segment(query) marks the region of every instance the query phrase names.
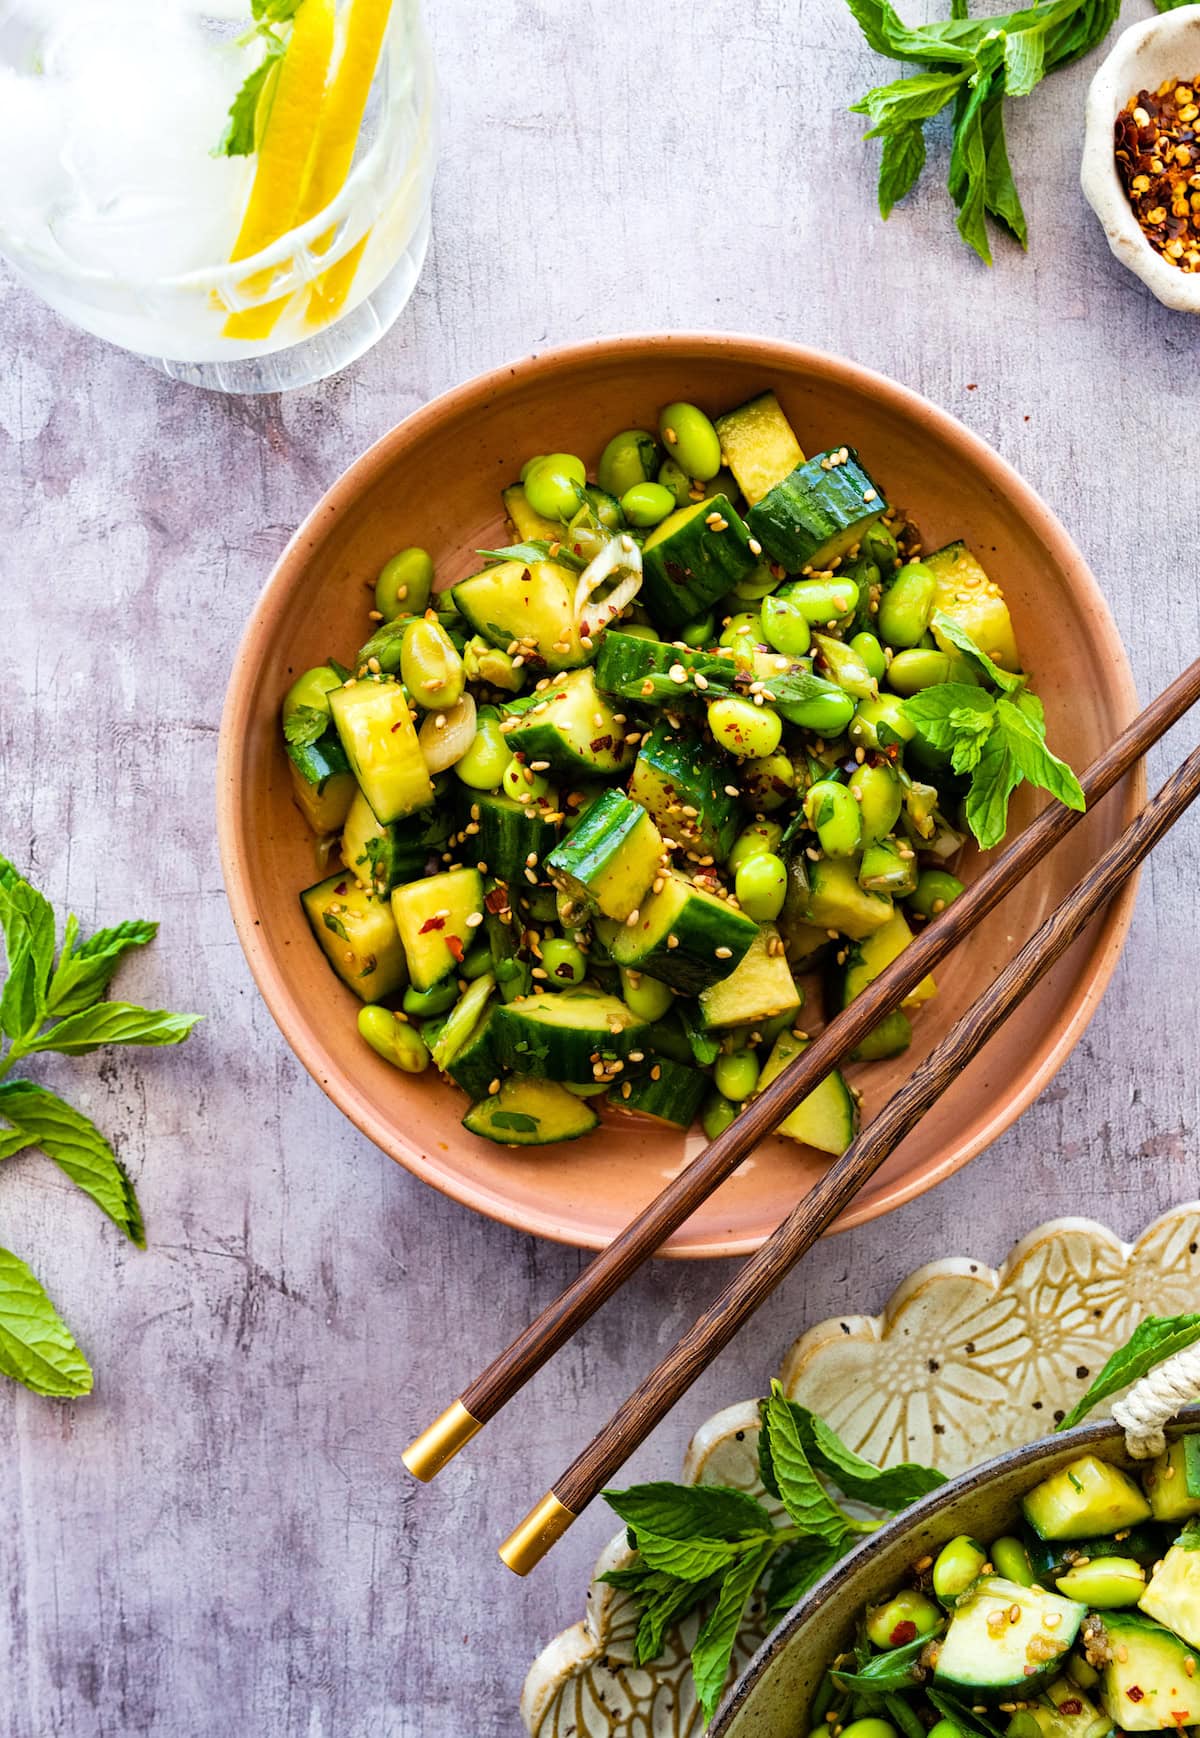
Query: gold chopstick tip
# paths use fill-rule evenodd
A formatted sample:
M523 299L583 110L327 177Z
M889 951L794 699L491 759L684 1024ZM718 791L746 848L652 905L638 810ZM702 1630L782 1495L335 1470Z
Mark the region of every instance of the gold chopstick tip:
M473 1417L460 1400L456 1400L402 1452L402 1460L408 1471L421 1482L429 1482L482 1429L482 1422Z
M516 1575L525 1576L558 1541L577 1517L550 1491L498 1549L501 1559Z

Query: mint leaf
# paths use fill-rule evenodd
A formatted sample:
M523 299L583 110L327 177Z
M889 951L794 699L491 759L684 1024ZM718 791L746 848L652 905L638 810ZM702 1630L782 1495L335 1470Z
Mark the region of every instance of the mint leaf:
M0 1116L10 1123L8 1127L0 1129L0 1162L34 1145L33 1139L22 1129L11 1124L1 1107Z
M873 122L872 130L864 136L868 138L902 132L911 123L933 117L950 101L969 75L968 69L953 72L927 72L913 75L869 91L864 98L851 106L851 112L866 114Z
M330 723L330 714L319 708L307 705L298 705L284 721L282 727L284 738L288 743L299 746L306 746L316 742L324 734Z
M681 1581L661 1571L653 1570L641 1563L611 1571L601 1576L602 1580L634 1595L639 1605L639 1622L635 1642L637 1664L644 1665L660 1654L667 1628L678 1623L721 1584L718 1576L695 1582Z
M620 1518L639 1535L644 1528L666 1539L688 1540L694 1538L723 1541L735 1541L757 1532L770 1532L775 1524L769 1511L753 1497L735 1488L712 1485L680 1485L660 1480L620 1490L605 1490L602 1494Z
M68 916L58 961L48 988L45 1013L48 1018L60 1017L90 1007L101 997L125 954L150 942L157 933L158 923L133 920L99 930L77 946L79 927L74 914Z
M1044 77L1046 39L1044 30L1032 28L1006 35L1004 45L1005 90L1008 96L1016 98L1028 95Z
M931 632L944 651L947 643L963 654L989 683L1006 694L1011 694L1027 685L1025 675L1005 672L980 648L954 617L940 609L934 611L931 622Z
M815 1537L799 1540L779 1553L774 1563L767 1591L768 1606L772 1615L787 1612L845 1553L846 1543L832 1543Z
M692 1649L691 1659L695 1691L706 1720L711 1719L728 1678L733 1649L750 1599L774 1548L769 1543L748 1555L730 1569L724 1578L716 1606L702 1628Z
M953 1723L968 1738L1002 1738L1006 1727L997 1725L952 1694L929 1685L923 1690L926 1698L939 1714Z
M1050 751L1044 740L1044 726L1040 727L1023 710L1006 698L1001 698L996 706L997 731L1021 776L1028 782L1049 792L1070 808L1082 812L1086 806L1084 794L1074 771Z
M0 1248L0 1373L20 1382L35 1393L60 1398L74 1398L91 1392L93 1382L90 1367L39 1281L25 1263L8 1251Z
M0 924L4 933L8 971L0 1001L0 1031L17 1040L37 1027L44 1016L46 985L53 962L55 943L54 911L45 897L22 878L8 860L0 858Z
M1001 842L1006 834L1008 803L1012 791L1020 781L1020 774L998 731L989 738L975 770L964 808L964 818L982 849L990 849Z
M639 1530L636 1535L636 1546L644 1562L651 1568L665 1572L678 1579L690 1582L703 1580L726 1569L752 1548L750 1541L692 1540L662 1538L648 1531Z
M903 710L925 740L941 752L951 752L965 729L973 735L985 727L989 730L994 719L995 700L982 689L965 683L947 682L934 686L902 701Z
M264 58L245 78L230 106L226 125L212 153L214 157L254 155L256 149L256 117L262 92L275 64L286 51L286 43L268 32L261 35L264 46Z
M848 1518L825 1490L808 1459L799 1420L778 1381L773 1381L771 1395L760 1403L761 1429L759 1443L760 1469L766 1489L781 1500L793 1522L806 1534L814 1534L832 1543L843 1541L854 1529Z
M922 1680L924 1675L919 1658L932 1636L926 1634L910 1642L870 1658L854 1672L831 1668L831 1675L840 1689L866 1693L881 1693L887 1690L905 1689Z
M816 1414L794 1402L788 1402L811 1462L835 1483L840 1491L849 1497L895 1513L947 1482L944 1474L930 1467L915 1463L903 1463L887 1468L880 1468L850 1449L830 1426Z
M951 747L952 770L959 775L974 771L979 763L994 726L994 713L991 707L982 712L967 708L954 708L946 722L955 734Z
M557 553L551 558L550 551L551 546L548 540L527 540L499 549L480 549L475 552L486 560L495 562L513 560L534 563L551 559L577 571L582 571L586 563L565 544L559 546Z
M1166 1318L1150 1316L1143 1319L1124 1346L1113 1353L1086 1392L1075 1404L1056 1428L1061 1431L1075 1426L1105 1398L1144 1376L1149 1370L1200 1339L1200 1312Z
M985 153L985 200L987 211L1006 227L1024 249L1028 244L1027 223L1007 153L1004 116L1004 96L998 93L985 106L980 117Z
M70 1055L86 1054L104 1045L121 1044L167 1047L183 1041L203 1016L196 1014L183 1014L162 1010L149 1010L130 1004L102 1001L91 1008L67 1017L23 1045L24 1053L50 1051Z
M145 1248L144 1228L134 1188L107 1140L84 1115L46 1089L25 1080L0 1083L0 1113L19 1126L28 1144L40 1147L113 1221L138 1247Z
M918 183L926 161L926 146L922 122L911 122L907 126L889 132L883 139L878 178L878 204L881 216L886 221L894 208Z

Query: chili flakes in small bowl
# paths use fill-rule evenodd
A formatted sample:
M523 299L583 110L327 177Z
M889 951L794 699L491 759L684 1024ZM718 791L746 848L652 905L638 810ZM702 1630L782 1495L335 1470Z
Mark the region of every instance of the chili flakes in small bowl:
M1166 79L1154 93L1141 89L1119 114L1114 127L1116 163L1125 191L1144 236L1157 253L1184 273L1200 272L1200 140L1198 136L1200 75L1194 80Z

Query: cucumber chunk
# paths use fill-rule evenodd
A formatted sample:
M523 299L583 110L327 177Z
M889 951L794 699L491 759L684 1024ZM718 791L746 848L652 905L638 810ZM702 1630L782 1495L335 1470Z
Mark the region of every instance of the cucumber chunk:
M753 943L759 931L756 922L675 872L665 874L661 890L642 899L637 924L620 928L609 945L613 960L619 965L643 971L685 994L696 995L731 974Z
M424 991L456 973L479 925L467 921L474 916L483 921L483 880L475 868L460 868L422 878L393 890L391 897L392 912L403 946L413 988Z
M1108 1738L1112 1724L1068 1677L1062 1677L1049 1684L1036 1700L1028 1702L1012 1716L1006 1729L1006 1738Z
M358 878L378 893L387 894L397 884L425 872L431 856L436 858L449 840L451 829L451 815L436 808L424 809L386 825L379 822L365 796L358 790L351 804L344 823L341 845L342 862Z
M624 1060L638 1045L645 1026L618 997L587 990L550 995L520 997L496 1008L496 1040L504 1066L512 1072L578 1084L591 1084L597 1079L596 1068Z
M1200 1514L1200 1433L1178 1438L1154 1461L1142 1478L1154 1518L1161 1521L1172 1522Z
M1100 1625L1111 1656L1101 1671L1100 1703L1119 1730L1133 1732L1166 1729L1178 1730L1200 1720L1200 1680L1195 1652L1179 1637L1146 1618L1127 1612L1109 1612L1101 1619L1090 1620Z
M642 601L656 623L675 627L704 614L712 604L732 590L756 565L757 557L749 550L750 532L725 495L721 494L675 511L650 533L643 547Z
M304 746L286 744L294 799L312 830L319 834L335 832L344 822L358 788L336 734L329 731L317 744Z
M1154 1571L1144 1593L1138 1602L1140 1609L1150 1617L1158 1619L1195 1647L1200 1647L1200 1533L1187 1532L1182 1536L1185 1542L1172 1545Z
M730 778L728 762L714 749L697 739L695 732L676 732L668 723L660 722L647 734L639 747L628 794L645 808L663 834L697 857L708 855L723 861L731 848L743 817L737 798L725 790Z
M1087 1609L1082 1603L995 1576L984 1576L958 1600L938 1652L934 1673L937 1684L974 1697L1007 1697L1030 1692L1057 1676L1080 1628Z
M519 541L543 541L550 543L563 538L563 528L561 524L547 519L535 511L529 504L524 485L517 483L502 491L502 500L507 517Z
M661 869L663 842L657 827L644 809L618 789L608 789L586 809L568 837L560 842L545 860L551 879L584 908L592 908L621 923L638 910Z
M343 870L304 890L300 896L302 907L316 938L340 979L364 1001L380 1001L404 987L408 979L405 955L388 901L355 886L353 875Z
M452 587L453 602L475 632L503 650L511 643L532 640L532 646L526 648L526 663L555 673L587 664L594 654L582 645L574 615L575 573L552 560L526 562L511 560L499 562Z
M840 965L834 960L829 972L830 998L834 1008L844 1008L859 995L910 945L914 938L904 915L898 910L893 912L884 925L873 933L840 950L845 956ZM937 994L933 976L926 976L902 1002L905 1012L913 1012Z
M496 986L496 978L494 972L485 972L478 979L473 980L449 1013L431 1049L432 1060L439 1069L446 1073L473 1035L477 1027L485 1023L487 1005Z
M623 1082L609 1091L609 1102L614 1108L647 1116L668 1126L685 1129L694 1121L710 1085L708 1076L696 1068L659 1057L646 1072Z
M1000 587L989 577L979 561L963 542L958 540L922 558L922 565L934 574L937 584L935 608L953 617L972 639L974 643L1004 669L1016 673L1021 667L1010 613ZM954 656L957 651L950 642L940 648Z
M1159 1528L1144 1525L1122 1530L1120 1536L1090 1536L1069 1540L1043 1540L1028 1525L1024 1530L1024 1543L1034 1577L1043 1582L1052 1581L1082 1560L1117 1556L1129 1558L1144 1566L1157 1562L1164 1552L1166 1542Z
M379 822L387 824L427 806L433 802L433 785L418 741L407 698L401 686L393 680L353 680L329 693L330 710L349 764L363 793Z
M859 463L853 449L833 449L801 464L752 506L747 516L747 529L771 558L792 572L825 570L861 541L864 534L887 510L887 501Z
M546 760L551 770L572 777L595 778L615 775L634 759L635 748L624 743L625 727L616 721L612 704L597 692L596 678L590 667L565 673L543 693L531 695L507 707L508 716L521 718L517 727L507 732L507 743L514 754L522 754L527 762Z
M807 886L807 895L798 895L790 918L821 931L832 930L861 941L884 927L893 915L893 903L887 895L860 889L853 858L827 858L812 863L797 855L792 858L790 872L800 884Z
M830 1072L779 1126L779 1132L798 1142L839 1157L853 1140L858 1128L858 1105L839 1070ZM782 1072L787 1065L807 1047L807 1041L799 1038L789 1031L783 1031L777 1038L760 1076L757 1090L761 1091Z
M1037 1534L1044 1539L1071 1539L1110 1533L1136 1525L1150 1518L1151 1508L1139 1486L1122 1470L1088 1453L1073 1462L1062 1471L1041 1482L1021 1500L1024 1516Z
M679 703L698 699L701 691L695 687L695 675L726 684L734 679L735 666L732 654L687 649L657 640L646 640L632 634L609 629L603 634L595 668L597 685L603 692L640 703L654 705L655 683L651 678L667 677L673 667L683 671L684 679L676 684Z
M732 973L701 993L699 1005L702 1025L707 1029L755 1025L783 1015L796 1015L802 1005L803 995L793 978L778 932L773 924L765 922Z
M467 818L458 852L465 861L485 865L489 874L507 883L528 889L543 878L538 868L556 845L560 832L559 822L549 819L549 812L537 804L521 804L499 791L464 793L470 800L464 803Z
M495 1033L494 1006L489 1006L461 1045L445 1064L445 1070L451 1080L473 1100L481 1099L488 1095L491 1082L502 1075L502 1066Z
M768 391L719 417L715 424L721 443L723 457L748 503L751 507L804 462L804 454L774 392Z
M504 1080L498 1093L483 1098L471 1106L461 1125L474 1134L500 1145L517 1146L545 1145L578 1138L591 1132L597 1126L598 1116L586 1101L576 1097L554 1081L524 1078Z

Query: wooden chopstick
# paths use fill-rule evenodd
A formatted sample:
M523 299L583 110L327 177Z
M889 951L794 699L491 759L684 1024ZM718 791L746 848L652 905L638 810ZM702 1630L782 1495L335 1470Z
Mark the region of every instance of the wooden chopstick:
M429 1481L666 1240L857 1043L918 984L1083 817L1053 802L984 871L957 899L760 1094L742 1109L735 1121L664 1188L589 1264L402 1454L405 1466L418 1478ZM1200 697L1199 658L1122 732L1080 779L1089 807L1111 790L1140 758Z
M518 1574L528 1573L772 1291L1085 928L1200 793L1200 750L1198 746L916 1070L907 1082L766 1241L653 1372L648 1375L499 1550L503 1561Z

